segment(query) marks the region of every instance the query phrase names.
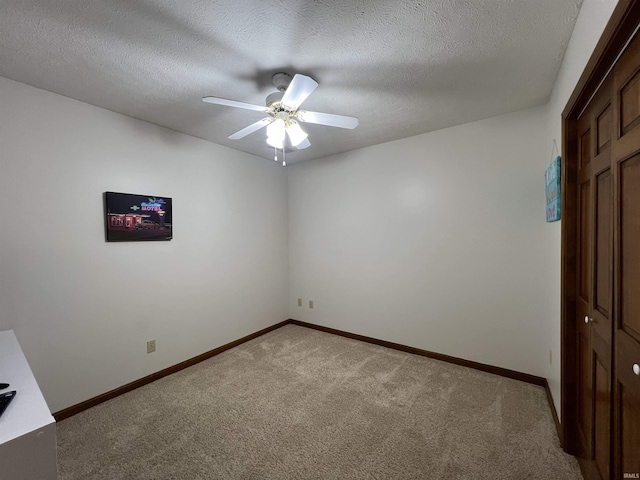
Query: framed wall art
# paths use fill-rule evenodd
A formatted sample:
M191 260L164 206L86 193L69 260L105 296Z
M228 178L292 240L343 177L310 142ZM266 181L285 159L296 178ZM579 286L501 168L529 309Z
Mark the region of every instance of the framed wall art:
M105 227L106 241L110 242L127 241L149 241L172 240L172 198L164 197L112 192L105 192L104 196L105 216Z
M546 186L546 222L553 222L561 219L561 198L560 193L561 183L561 157L558 155L547 169L545 174Z

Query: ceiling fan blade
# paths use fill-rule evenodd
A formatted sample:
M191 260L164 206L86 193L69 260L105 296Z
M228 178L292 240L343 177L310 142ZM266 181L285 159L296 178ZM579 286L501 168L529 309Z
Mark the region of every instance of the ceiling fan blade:
M293 110L297 109L312 92L317 88L318 84L315 80L307 76L299 74L296 74L287 88L282 98L281 103Z
M308 148L311 144L307 137L305 140L304 140L295 147L296 148L299 150Z
M307 111L297 111L296 117L302 122L318 124L347 129L353 129L358 126L358 119L355 117Z
M207 103L217 104L227 106L257 111L266 112L268 111L268 108L264 106L255 105L222 98L210 96L201 98L203 101Z
M248 126L233 134L228 137L230 139L240 139L268 125L273 122L273 117L266 117Z

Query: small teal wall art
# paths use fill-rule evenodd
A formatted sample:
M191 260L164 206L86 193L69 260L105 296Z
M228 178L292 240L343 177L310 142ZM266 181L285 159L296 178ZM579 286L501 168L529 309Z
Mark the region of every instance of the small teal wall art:
M553 222L561 219L561 197L560 193L561 183L561 157L557 156L552 162L545 172L546 188L546 222Z

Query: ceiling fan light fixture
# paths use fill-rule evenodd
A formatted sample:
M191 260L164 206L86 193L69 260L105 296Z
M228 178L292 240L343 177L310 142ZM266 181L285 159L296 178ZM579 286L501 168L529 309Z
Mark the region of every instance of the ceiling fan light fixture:
M284 139L281 140L277 138L273 137L267 137L267 144L277 149L283 149L284 147Z
M292 146L296 147L306 139L308 135L300 126L297 122L291 121L289 125L286 126L286 131L288 135L291 142Z
M280 119L277 119L267 126L267 143L275 148L282 149L284 148L285 134L285 125L284 121Z
M266 106L260 106L223 98L210 96L203 97L203 101L210 103L242 109L259 111L268 114L264 118L232 134L228 138L234 140L241 139L265 127L267 131L267 144L275 149L274 160L278 160L278 149L282 150L283 160L283 165L287 164L284 158L287 141L293 149L302 150L311 146L307 133L300 127L299 122L349 129L355 128L358 124L358 118L348 116L300 110L299 107L318 86L317 82L308 76L297 74L293 77L285 72L280 72L273 75L272 80L278 91L270 94L265 98Z

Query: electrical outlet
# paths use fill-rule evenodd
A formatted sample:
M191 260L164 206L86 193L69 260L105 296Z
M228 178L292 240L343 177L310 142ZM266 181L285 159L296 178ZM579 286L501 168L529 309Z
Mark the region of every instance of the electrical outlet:
M154 340L150 340L148 341L147 342L147 354L152 353L156 351L156 341Z
M298 307L302 307L303 303L302 298L298 298L297 301L297 303Z
M309 300L309 308L312 309L314 308L314 302L313 300Z

